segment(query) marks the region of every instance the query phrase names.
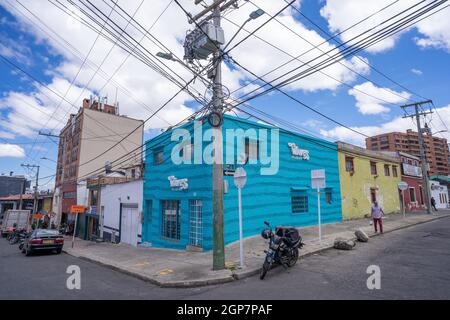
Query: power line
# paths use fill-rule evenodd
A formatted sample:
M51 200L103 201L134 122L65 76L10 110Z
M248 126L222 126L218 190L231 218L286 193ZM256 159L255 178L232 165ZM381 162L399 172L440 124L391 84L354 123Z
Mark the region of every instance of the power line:
M350 47L346 49L344 53L340 52L334 56L339 55L340 60L345 58L346 56L354 54L359 51L365 49L363 48L374 44L393 34L392 32L398 32L398 29L395 29L396 25L394 28L389 29L389 33L386 34L385 28L362 40L363 41L374 36L378 37L374 40L376 41L366 42L363 47L358 47L361 41L359 41ZM313 71L307 69L275 85L278 88L290 84L303 78L317 71ZM245 100L246 101L253 99L261 95L266 94L275 88L270 88L257 94ZM319 66L325 62L328 62L328 65L322 66L321 65L321 69L328 67L337 61L331 61L328 59L323 61L316 65L316 67ZM269 82L270 85L275 81L300 68L301 66L291 70L283 75L280 76L274 79ZM268 84L267 83L243 95L238 99L241 99L262 88ZM425 11L420 12L411 19L413 20L426 12L427 8L425 6ZM382 33L381 37L376 35L381 32ZM409 26L400 25L405 28L409 27ZM427 10L431 10L435 8L435 6L433 7ZM408 19L407 24L412 20L410 19ZM439 6L441 4L446 1L438 3ZM348 52L348 50L353 50L353 52ZM309 74L304 74L309 71ZM394 25L399 22L398 20ZM391 18L385 21L391 20ZM353 38L359 37L359 35ZM262 81L266 81L263 78ZM412 22L417 23L418 21ZM317 58L311 59L316 60ZM391 24L389 27L393 26ZM337 48L330 50L331 51ZM384 24L384 22L380 24Z
M85 58L79 68L76 74L65 93L56 107L51 116L44 125L44 127L46 126L53 116L57 111L66 97L71 88L81 72L82 68L83 68L87 58L88 58L95 46L99 38L99 34L98 34L90 48ZM19 2L21 1L16 1L23 7L24 7L22 3ZM34 147L34 145L33 145L30 152L31 153ZM109 14L109 17L113 11L111 10Z
M421 98L422 99L427 99L425 98L419 94L407 88L403 85L396 81L374 66L358 56L356 56L359 60L368 66L373 70L382 76L403 89ZM312 24L325 34L329 36L331 36L329 32L328 32L319 25L316 23L302 12L295 7L293 5L293 9L296 11ZM333 37L329 39L331 39L337 43L337 44L341 44L341 42L335 37ZM399 0L395 1L388 6L390 6L398 2L398 1ZM380 87L382 86L377 85ZM406 99L409 100L411 99Z

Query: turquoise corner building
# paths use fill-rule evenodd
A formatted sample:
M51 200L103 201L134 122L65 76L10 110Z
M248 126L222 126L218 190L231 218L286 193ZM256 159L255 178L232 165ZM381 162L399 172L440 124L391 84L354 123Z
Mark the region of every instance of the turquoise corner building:
M244 238L259 235L264 225L264 221L268 221L274 226L282 225L300 227L318 225L317 191L311 187L311 170L325 169L326 177L326 187L321 190L321 220L322 224L342 221L341 199L337 145L324 140L284 130L279 130L267 125L225 115L223 125L225 174L231 174L235 168L242 166L247 173L247 182L242 191L243 231ZM201 118L170 130L146 142L143 200L142 242L153 247L187 250L188 249L211 250L213 245L213 235L212 184L213 166L193 155L199 148L194 146L211 127L206 118ZM224 175L224 233L225 245L239 240L238 199L238 190L234 184L232 175ZM268 169L273 164L261 163L260 155L264 150L271 157L278 157L276 174L262 174L264 168ZM177 146L181 140L173 141L172 135L177 128L190 134L192 141L179 150ZM257 136L247 135L233 139L227 139L227 133L239 131L244 132L256 132ZM208 154L211 140L202 142L200 155ZM172 155L175 151L180 158L193 161L179 164L173 162ZM243 154L238 152L239 138L244 150ZM234 155L229 157L228 150L233 150ZM202 134L197 133L200 126ZM198 128L194 134L194 127Z

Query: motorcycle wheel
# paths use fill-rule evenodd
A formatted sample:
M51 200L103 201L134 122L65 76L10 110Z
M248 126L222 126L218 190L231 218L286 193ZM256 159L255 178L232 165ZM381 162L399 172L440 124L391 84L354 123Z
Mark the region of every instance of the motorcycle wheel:
M287 264L288 264L288 267L293 267L296 263L299 257L299 252L298 248L295 248L293 251L291 256Z
M19 241L15 240L18 239L16 237L12 237L9 241L9 244L12 245L17 243Z
M262 281L265 277L267 273L271 266L270 262L267 261L267 258L264 262L260 272L260 278Z

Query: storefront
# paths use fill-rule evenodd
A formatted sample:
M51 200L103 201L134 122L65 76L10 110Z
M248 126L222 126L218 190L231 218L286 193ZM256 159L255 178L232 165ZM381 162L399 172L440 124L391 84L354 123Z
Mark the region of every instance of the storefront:
M337 155L337 146L333 143L230 116L224 116L223 129L224 165L224 238L226 245L239 239L238 206L238 191L233 182L233 173L236 168L241 166L247 171L247 184L242 190L243 230L244 237L257 236L264 227L264 221L269 221L272 225L309 226L318 224L317 205L317 192L311 188L311 169L326 169L326 188L321 190L321 202L322 224L341 221L341 201ZM211 125L203 119L190 122L146 142L146 157L144 180L144 215L142 233L143 243L156 247L180 249L211 250L213 242L213 194L212 163L208 157L212 154Z

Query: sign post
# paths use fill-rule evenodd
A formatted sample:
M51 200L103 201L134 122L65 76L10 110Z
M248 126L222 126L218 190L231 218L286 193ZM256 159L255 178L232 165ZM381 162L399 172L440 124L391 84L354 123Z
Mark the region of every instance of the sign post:
M72 205L70 209L70 213L72 214L76 214L75 219L74 229L73 231L72 242L71 246L73 249L74 245L76 232L77 225L78 215L84 213L85 211L85 207L83 206L76 205Z
M405 207L404 192L407 188L408 190L408 184L406 182L402 181L398 183L398 187L401 192L402 200L403 217L405 217Z
M311 186L312 188L317 190L317 196L318 218L319 240L320 242L322 242L321 217L320 196L320 189L326 187L325 180L325 169L320 169L318 170L311 170Z
M235 170L234 177L234 183L235 185L238 189L238 196L239 218L239 228L240 250L240 267L243 268L244 266L244 261L243 240L243 236L242 213L242 208L241 189L245 186L247 179L247 175L245 169L241 167L240 167Z

